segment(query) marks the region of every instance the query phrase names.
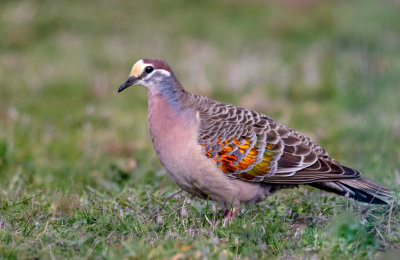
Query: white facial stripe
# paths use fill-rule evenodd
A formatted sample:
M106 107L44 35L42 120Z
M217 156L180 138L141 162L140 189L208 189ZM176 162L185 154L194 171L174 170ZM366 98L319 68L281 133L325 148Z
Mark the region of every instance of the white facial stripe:
M161 74L165 76L169 76L171 75L168 71L161 69L156 69L158 70L154 70L152 73L145 75L143 79L147 81L148 80L151 78L155 79L159 79L160 75L158 74Z
M170 76L171 75L170 72L167 71L162 69L158 69L155 71L157 71L162 74L166 76Z

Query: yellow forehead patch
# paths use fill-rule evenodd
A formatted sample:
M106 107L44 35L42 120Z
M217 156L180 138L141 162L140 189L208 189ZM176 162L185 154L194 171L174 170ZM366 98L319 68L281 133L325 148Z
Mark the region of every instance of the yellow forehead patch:
M143 71L146 66L146 64L144 64L142 60L140 60L136 62L133 66L131 71L130 76L136 77L140 76L143 72Z

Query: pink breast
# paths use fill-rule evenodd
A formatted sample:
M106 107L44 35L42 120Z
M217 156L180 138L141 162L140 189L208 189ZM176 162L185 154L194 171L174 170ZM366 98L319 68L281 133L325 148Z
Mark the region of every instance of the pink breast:
M197 141L195 128L197 127L196 121L191 110L181 111L168 103L167 99L160 94L156 93L149 93L149 128L152 141L156 152L160 160L167 169L168 170L172 170L173 164L181 163L181 160L186 160L191 148Z

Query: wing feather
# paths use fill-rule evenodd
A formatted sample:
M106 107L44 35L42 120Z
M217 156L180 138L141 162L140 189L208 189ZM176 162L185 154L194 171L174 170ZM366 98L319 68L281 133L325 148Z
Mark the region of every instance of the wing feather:
M328 153L310 139L298 132L277 123L265 115L242 108L220 103L200 96L194 96L193 102L197 102L197 110L199 117L199 129L198 142L203 148L207 157L214 160L220 169L229 176L250 181L290 184L300 184L347 179L356 179L361 177L359 172L341 165L329 157Z

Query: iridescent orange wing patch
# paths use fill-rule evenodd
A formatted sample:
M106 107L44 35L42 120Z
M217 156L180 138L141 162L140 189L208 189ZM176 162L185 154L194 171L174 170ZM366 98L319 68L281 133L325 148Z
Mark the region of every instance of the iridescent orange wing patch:
M252 141L247 138L238 139L234 137L229 140L221 141L219 138L215 144L210 142L207 146L204 142L200 143L203 147L210 147L206 152L206 156L213 159L222 171L227 174L234 174L238 177L243 179L252 180L256 177L268 174L271 169L270 165L273 158L274 152L270 150L273 148L273 144L267 144L261 161L257 163L258 154L260 150L258 146L258 142L253 146ZM212 153L213 146L221 147L217 153Z

